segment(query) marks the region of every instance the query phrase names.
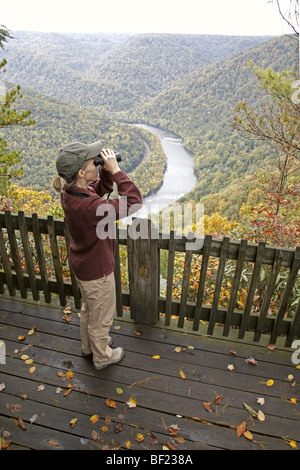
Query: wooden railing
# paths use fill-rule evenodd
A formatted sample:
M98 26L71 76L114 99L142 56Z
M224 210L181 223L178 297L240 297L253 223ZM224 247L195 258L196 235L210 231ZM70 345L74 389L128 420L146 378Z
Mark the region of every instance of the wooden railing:
M270 343L275 344L277 336L285 336L285 346L290 347L294 339L300 337L300 304L297 292L297 278L300 265L300 246L294 249L268 246L264 243L252 244L246 240L232 241L228 238L218 239L207 236L203 239L195 237L194 241L181 235L178 239L174 233L160 233L152 227L149 219L135 219L135 226L146 227L147 238L132 236L131 227L117 229L115 274L117 299L117 316L122 317L124 307L129 307L131 317L136 323L153 325L163 318L166 326L170 324L171 318L176 318L178 328L184 328L187 322L192 322L192 329L198 332L199 326L207 325L207 335L213 335L216 325L221 326L223 335L228 336L231 328L238 328L238 337L243 339L246 331L253 331L253 341L259 341L263 333L270 334ZM45 302L50 303L53 293L57 295L62 306L66 305L69 297L74 298L75 307L80 309L81 299L75 277L69 268L67 255L70 239L66 222L52 217L25 216L23 212L13 215L7 211L0 213L0 254L1 258L0 281L0 293L15 296L18 290L22 298L26 298L29 290L34 300L39 300L42 292ZM180 295L174 296L174 270L179 252L183 258ZM221 305L220 298L224 276L228 263L231 267L232 277L228 282L230 293L227 303ZM209 302L204 301L211 261L218 259L218 264ZM189 283L191 270L195 261L199 267L197 273L198 279L193 301L189 297L190 287ZM241 293L241 280L246 267L251 269L248 285L243 291L245 297L242 306L237 301ZM165 262L166 284L163 294L160 287L161 269L161 254L165 249L168 257ZM126 250L128 286L122 282L124 266L120 264L120 250ZM259 299L259 306L255 300L263 268L267 277L264 281L265 288ZM285 270L285 283L281 282L280 299L276 283L281 269ZM277 308L270 314L270 303L276 293Z

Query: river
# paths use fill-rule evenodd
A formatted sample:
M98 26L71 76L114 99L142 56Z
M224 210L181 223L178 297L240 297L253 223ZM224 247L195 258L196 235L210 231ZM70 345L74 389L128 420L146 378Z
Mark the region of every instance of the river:
M181 198L185 194L192 190L196 184L197 180L194 170L194 165L193 156L189 151L184 148L182 139L171 132L159 129L149 125L139 125L138 126L150 131L157 135L161 142L162 147L167 158L167 166L164 175L163 185L154 193L143 198L143 208L135 214L135 217L145 217L150 213L156 214L165 207Z

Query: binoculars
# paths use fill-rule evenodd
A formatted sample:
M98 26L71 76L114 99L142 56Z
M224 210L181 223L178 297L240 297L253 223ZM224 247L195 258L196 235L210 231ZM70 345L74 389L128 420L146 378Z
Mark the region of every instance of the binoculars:
M103 166L104 164L103 158L99 155L100 156L97 156L94 162L94 165L97 166ZM119 153L115 153L115 155L118 163L119 162L121 161L121 155Z

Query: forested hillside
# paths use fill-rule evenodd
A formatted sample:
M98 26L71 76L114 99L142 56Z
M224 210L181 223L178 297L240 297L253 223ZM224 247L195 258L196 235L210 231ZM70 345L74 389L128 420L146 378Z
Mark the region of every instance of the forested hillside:
M8 143L10 150L21 151L23 158L21 165L26 176L20 182L22 186L31 186L37 190L52 188L51 182L56 173L55 160L59 149L67 143L73 141L78 141L89 143L94 141L101 140L104 146L112 148L122 154L122 169L128 172L132 171L143 159L145 151L143 134L142 130L135 127L120 123L100 113L52 98L24 88L22 102L19 107L32 110L31 116L36 122L35 126L25 127L9 127L2 131L4 136Z
M35 33L17 32L7 45L4 54L8 61L6 72L6 79L44 94L85 106L91 106L101 111L118 112L138 107L163 90L170 87L179 80L185 80L192 71L235 54L247 48L267 41L268 37L243 37L196 35L183 35L151 34L134 36L101 34L86 35L47 33Z
M271 67L277 70L296 70L298 63L297 42L293 39L286 36L271 40L262 45L250 48L232 57L192 72L185 81L182 81L169 90L163 92L138 111L134 118L147 122L151 121L153 125L168 129L183 137L185 145L195 154L195 167L198 177L198 183L193 191L186 197L199 201L202 196L213 193L217 193L233 183L237 183L243 178L245 174L254 172L266 156L266 149L260 144L244 139L233 129L232 124L235 107L239 102L245 99L252 105L262 100L262 93L259 87L259 83L249 64L250 61L263 68Z
M224 214L236 219L243 199L251 185L252 175L267 155L265 148L238 135L232 127L235 105L245 98L249 103L258 103L262 96L257 78L249 66L249 62L264 68L270 67L282 70L295 70L298 65L297 42L286 36L276 38L260 37L228 37L224 36L155 34L141 35L29 33L17 32L1 53L7 60L5 79L21 85L24 96L20 108L31 109L36 125L29 128L9 128L2 132L12 150L22 150L22 163L26 176L21 180L21 185L31 185L38 189L47 188L55 172L54 160L59 147L70 140L90 141L100 139L123 154L125 171L131 171L143 160L146 136L141 130L124 123L143 122L172 131L184 139L184 143L194 154L198 182L192 193L186 195L185 200L205 201L208 213L216 210L216 201L226 198ZM147 163L147 173L140 170L134 174L142 181L144 194L154 189L160 186L165 162L156 143L152 142L153 161Z

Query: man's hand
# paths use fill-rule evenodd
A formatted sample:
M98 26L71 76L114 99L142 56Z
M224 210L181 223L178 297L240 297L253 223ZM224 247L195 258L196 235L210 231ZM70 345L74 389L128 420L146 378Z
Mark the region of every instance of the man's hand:
M114 151L110 149L103 149L99 155L103 158L104 164L102 168L112 174L114 174L121 170L120 169L115 155Z

